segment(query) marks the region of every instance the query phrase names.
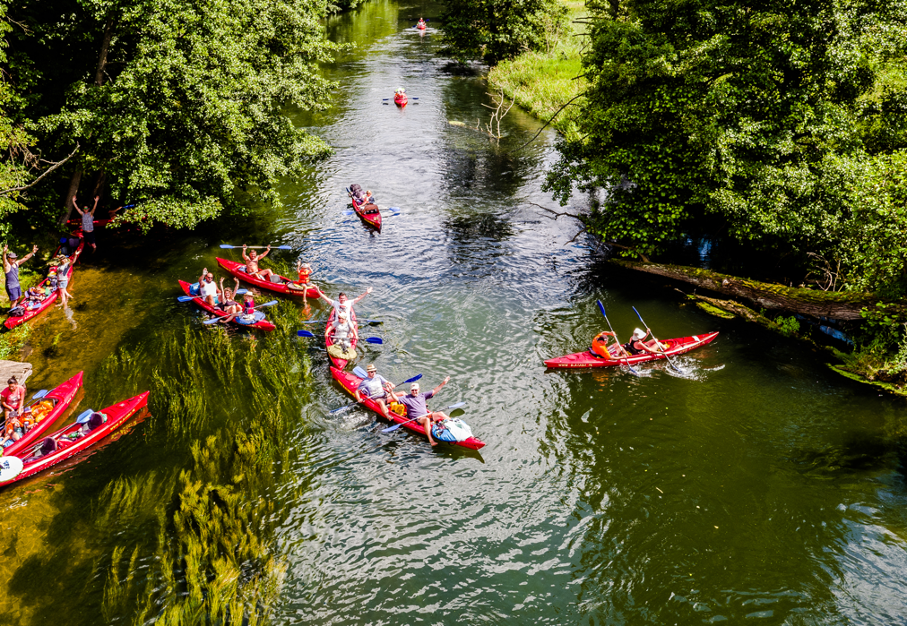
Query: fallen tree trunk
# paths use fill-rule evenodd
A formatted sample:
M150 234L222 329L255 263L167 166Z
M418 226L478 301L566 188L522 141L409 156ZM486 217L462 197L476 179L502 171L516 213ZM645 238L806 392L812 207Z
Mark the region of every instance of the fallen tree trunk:
M741 298L768 310L783 310L819 319L823 317L838 320L862 320L861 311L866 308L874 308L882 301L871 294L861 293L819 291L761 282L702 269L675 265L638 262L614 259L612 263L627 268L673 279L728 296ZM905 303L883 302L886 314L897 315L904 321L906 311Z

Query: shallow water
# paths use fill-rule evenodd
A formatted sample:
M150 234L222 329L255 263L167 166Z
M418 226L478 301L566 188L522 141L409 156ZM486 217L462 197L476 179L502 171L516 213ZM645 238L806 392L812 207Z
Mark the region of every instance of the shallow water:
M37 324L30 337L31 389L49 387L84 368L86 391L78 411L152 388L151 416L90 458L0 493L5 550L0 553L0 624L133 623L147 578L157 611L191 600L183 579L189 561L171 520L179 503L180 471L203 475L190 450L215 434L213 448L226 454L234 444L223 433L245 432L269 417L262 398L279 396L280 452L259 444L265 470L235 484L259 551L284 567L276 598L265 613L276 624L525 623L738 623L749 617L770 624L873 624L906 622L904 403L832 374L820 354L746 323L716 319L684 303L661 283L626 275L601 262L572 219L553 220L533 204L558 208L539 187L555 155L552 133L521 149L541 124L515 109L507 116L500 145L464 125L488 116L482 80L453 71L437 55L437 36L408 30L420 15L440 15L439 6L373 2L328 23L331 38L358 44L324 71L341 85L331 110L294 118L336 147L336 154L282 187L284 208L254 207L250 217L225 219L188 236L162 232L147 239L103 233L100 251L77 268L71 321L58 308ZM296 339L291 324L269 339L201 327L196 313L176 302L178 278L195 278L219 256L239 258L218 243L290 243L299 253L271 253L283 265L301 255L317 270L314 279L329 293L375 291L358 305L359 316L385 322L362 330L386 343L364 348L361 363L373 362L395 382L422 372L424 390L452 375L435 406L467 401L465 419L487 445L478 454L429 443L404 431L383 435L385 424L359 408L334 417L327 411L349 401L331 378L318 340ZM676 359L681 374L662 364L641 365L639 379L617 368L583 372L546 372L541 360L584 349L603 324L595 300L601 298L620 336L639 326L632 304L663 338L721 331L716 342ZM347 215L344 187L355 181L374 191L380 205L401 207L379 235ZM205 420L189 404L169 403L188 386L205 398ZM420 100L403 110L382 103L399 84ZM301 320L325 317L324 305L299 314L299 303L274 314ZM165 559L174 562L175 584L164 583L152 573ZM198 350L237 356L235 365L210 364ZM225 463L216 481L230 483L239 466ZM241 583L265 568L243 562ZM111 588L131 589L131 600L115 601Z

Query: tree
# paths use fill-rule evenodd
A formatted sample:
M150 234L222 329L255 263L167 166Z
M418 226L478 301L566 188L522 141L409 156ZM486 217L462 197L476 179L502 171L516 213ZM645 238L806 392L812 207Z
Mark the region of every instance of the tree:
M805 263L810 252L841 263L845 287L879 288L904 276L904 244L872 261L855 252L855 242L866 238L866 180L905 180L891 164L904 160L905 109L891 95L905 91L891 77L904 75L904 3L867 0L743 3L720 3L713 0L625 0L622 11L601 3L591 28L591 46L583 62L590 85L579 123L583 139L562 143L560 160L549 177L548 186L564 203L574 187L607 189L607 200L586 219L591 232L649 254L695 228L767 249L795 251ZM873 211L874 223L905 243L904 193L887 193ZM903 268L872 280L874 267Z
M325 102L331 85L320 76L318 64L329 60L337 46L326 41L320 21L326 4L299 0L247 0L231 3L220 2L83 0L77 3L12 4L9 12L29 29L11 40L11 50L16 56L13 79L28 85L29 95L21 99L19 115L34 120L32 127L45 151L59 153L77 141L83 146L69 169L70 185L64 191L65 202L86 179L91 186L82 195L94 195L106 186L114 198L139 205L123 217L148 228L155 222L189 228L227 208L238 209L237 192L246 191L261 199L277 202L276 181L301 170L303 159L325 153L329 148L320 140L293 126L285 111L293 108L316 109Z
M473 59L480 59L490 66L528 50L539 50L546 47L546 36L564 27L568 10L557 0L450 0L443 16L445 48L441 52L463 62Z

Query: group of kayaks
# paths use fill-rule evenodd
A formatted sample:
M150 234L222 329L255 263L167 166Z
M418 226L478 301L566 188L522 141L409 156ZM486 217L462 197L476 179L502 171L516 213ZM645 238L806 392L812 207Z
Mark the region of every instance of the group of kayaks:
M0 458L0 487L4 487L35 475L82 452L95 447L109 435L121 428L132 417L147 405L148 391L98 411L87 410L70 423L48 435L44 434L72 408L76 408L73 402L82 386L84 373L80 372L49 392L39 391L23 409L22 414L32 413L37 420L33 427L20 439L4 449Z

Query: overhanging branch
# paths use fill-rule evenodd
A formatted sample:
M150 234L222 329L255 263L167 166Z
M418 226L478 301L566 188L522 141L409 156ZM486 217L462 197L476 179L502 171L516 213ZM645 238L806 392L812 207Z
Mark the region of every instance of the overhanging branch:
M64 159L55 163L41 174L41 175L29 184L22 186L0 190L0 196L5 196L17 192L26 190L35 185L50 173L65 163L76 154L76 153L80 147L78 141L73 152Z

